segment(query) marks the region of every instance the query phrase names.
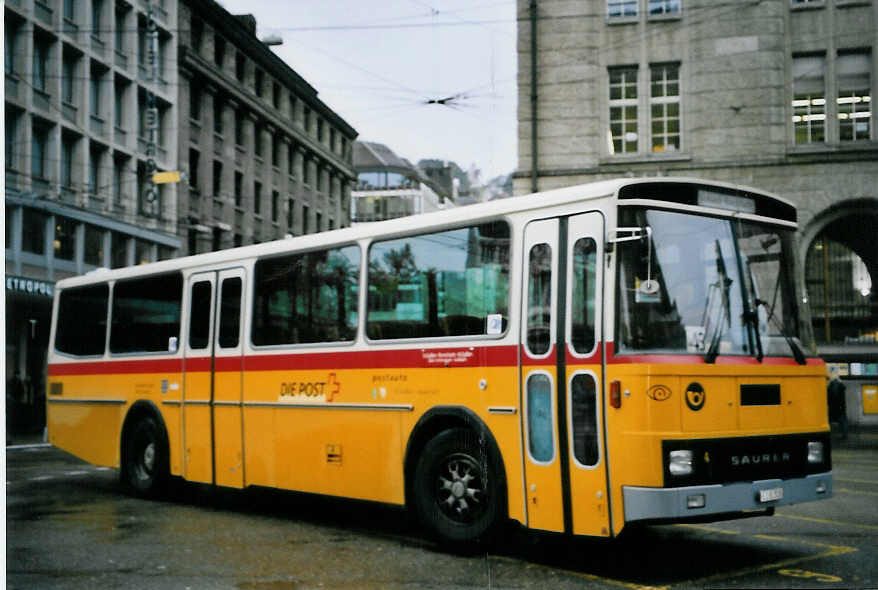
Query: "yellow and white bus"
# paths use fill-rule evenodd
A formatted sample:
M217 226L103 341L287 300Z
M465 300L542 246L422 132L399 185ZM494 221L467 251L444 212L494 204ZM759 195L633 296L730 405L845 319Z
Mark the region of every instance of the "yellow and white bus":
M794 240L797 211L786 201L748 188L681 178L611 180L418 216L71 278L57 283L49 354L47 404L50 443L94 464L119 468L122 480L138 494L157 494L171 477L233 488L263 486L408 506L441 540L468 543L482 538L507 518L533 529L612 538L632 523L713 519L771 513L776 506L831 497L832 478L823 363L816 357Z

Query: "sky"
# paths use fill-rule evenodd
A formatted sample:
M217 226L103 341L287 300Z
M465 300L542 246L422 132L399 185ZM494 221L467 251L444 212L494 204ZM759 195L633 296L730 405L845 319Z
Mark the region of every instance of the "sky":
M413 163L425 158L452 160L466 170L473 164L481 169L484 180L513 172L517 166L516 1L504 0L219 0L233 14L252 13L257 19L257 36L280 35L284 44L271 49L318 91L318 97L358 131L360 140L382 143ZM429 103L450 98L443 104Z

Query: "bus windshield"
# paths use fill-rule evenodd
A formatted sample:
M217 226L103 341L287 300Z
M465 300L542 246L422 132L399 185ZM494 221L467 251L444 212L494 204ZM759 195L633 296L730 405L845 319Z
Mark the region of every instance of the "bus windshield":
M738 219L718 218L645 208L625 207L620 210L619 227L639 228L640 239L618 243L616 346L618 352L655 352L701 354L710 363L719 355L792 356L802 362L803 350L813 350L810 327L798 304L794 270L793 230Z

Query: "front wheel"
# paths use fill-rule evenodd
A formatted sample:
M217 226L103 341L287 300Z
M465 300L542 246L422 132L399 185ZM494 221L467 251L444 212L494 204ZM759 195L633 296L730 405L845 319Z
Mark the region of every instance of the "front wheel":
M137 421L127 434L124 444L124 452L122 478L127 487L137 495L147 497L156 496L163 490L168 478L169 471L168 462L168 443L164 430L153 416L145 416Z
M444 431L428 442L424 448L415 471L414 502L420 521L442 540L463 549L486 540L500 519L503 510L505 497L499 478L501 470L497 459L487 443L471 430L458 428Z

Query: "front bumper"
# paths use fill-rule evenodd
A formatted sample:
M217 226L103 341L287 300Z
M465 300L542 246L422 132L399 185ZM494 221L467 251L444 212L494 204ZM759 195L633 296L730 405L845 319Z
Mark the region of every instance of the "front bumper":
M650 520L680 520L708 515L766 509L771 507L825 499L832 497L832 471L790 479L772 479L749 482L670 488L659 488L623 486L624 513L626 522ZM759 491L782 487L784 496L780 499L764 502L759 501ZM689 508L690 498L703 495L704 507ZM820 483L826 488L824 492L817 492Z

